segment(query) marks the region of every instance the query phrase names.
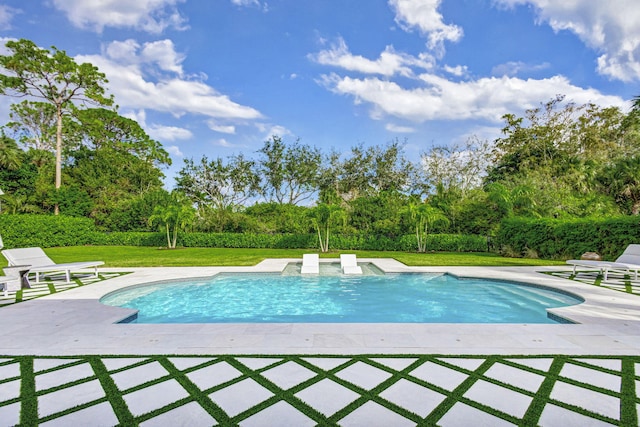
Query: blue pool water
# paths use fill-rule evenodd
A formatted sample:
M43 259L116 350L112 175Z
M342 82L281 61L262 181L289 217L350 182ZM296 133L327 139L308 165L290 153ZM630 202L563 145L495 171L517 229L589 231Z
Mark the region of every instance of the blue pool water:
M139 309L136 323L321 323L329 322L356 323L555 323L547 315L546 308L579 304L580 299L544 288L523 285L507 282L478 279L461 279L445 274L395 274L364 276L316 276L312 277L260 274L222 274L205 281L155 284L126 289L105 296L100 302L109 305Z

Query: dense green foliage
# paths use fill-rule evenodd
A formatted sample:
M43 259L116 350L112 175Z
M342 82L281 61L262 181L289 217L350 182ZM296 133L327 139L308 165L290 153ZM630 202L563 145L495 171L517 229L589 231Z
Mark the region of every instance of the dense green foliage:
M78 64L63 51L53 47L51 51L39 48L35 43L29 40L22 39L17 41L11 40L4 45L11 55L0 55L0 64L5 74L0 74L0 93L21 97L27 96L40 100L51 108L47 110L54 113L47 118L55 120L55 172L54 189L59 190L62 184L62 161L64 118L85 105L90 104L101 106L111 106L114 98L106 96L106 76L90 63ZM54 213L59 214L59 201L54 199Z
M326 153L298 139L289 144L275 134L256 150L223 158L206 153L199 159L187 159L177 174L173 193L164 189L162 168L171 164L170 155L136 121L120 116L115 109L104 109L114 101L106 96L106 78L92 64L77 64L62 51L41 49L28 40L6 42L10 55L0 55L5 74L0 74L0 94L24 96L43 91L40 96L10 106L10 121L3 126L0 136L0 181L2 214L48 214L60 212L67 217L90 218L99 232L112 232L97 240L83 236L85 241L166 246L283 247L315 247L323 251L341 248L366 248L425 252L445 247L475 250L477 244L443 236L499 236L511 238L502 245L517 254L562 257L585 249L614 253L615 247L629 238L607 241L582 239L582 234L566 230L557 242L548 239L553 218L569 224L578 219L599 223L591 218L612 218L621 235L635 236L631 222L617 222L619 216L640 214L640 104L635 97L630 111L591 104L576 105L559 96L526 111L522 117L505 111L502 137L488 142L472 136L465 144L437 146L421 153L405 153L408 144L392 141L384 145L357 144L349 149ZM78 236L56 242L44 239L41 246L66 245ZM508 224L525 224L527 229L517 233ZM159 228L165 234L163 243L152 237Z
M36 246L44 247L61 246L71 246L92 244L96 241L97 235L92 219L62 216L51 216L24 214L22 215L0 215L0 229L5 248L27 247Z
M606 259L613 260L619 256L628 244L640 242L640 219L635 215L625 217L597 218L563 219L539 219L513 218L504 220L493 243L506 255L515 256L532 256L547 259L558 259L579 258L584 252L597 252Z
M0 215L0 227L6 248L36 246L46 247L86 245L148 246L157 247L166 246L166 232L103 232L97 231L92 221L86 218L59 216L29 215ZM236 248L306 249L317 249L317 236L312 233L303 234L218 233L189 232L178 234L177 246L188 247ZM334 235L331 249L340 250L413 251L416 246L415 235L400 236L391 238L383 235L375 236L367 234ZM425 241L426 251L483 252L487 250L486 238L479 236L432 234Z

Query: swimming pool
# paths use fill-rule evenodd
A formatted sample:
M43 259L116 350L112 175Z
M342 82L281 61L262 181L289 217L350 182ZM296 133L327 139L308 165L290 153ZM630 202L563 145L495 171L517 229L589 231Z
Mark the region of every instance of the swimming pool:
M456 277L448 274L406 273L379 275L351 276L340 275L307 277L296 275L223 273L206 280L151 284L124 289L107 295L101 299L102 304L138 309L137 317L130 322L139 323L468 323L556 323L547 314L546 308L569 306L583 302L580 298L546 288L508 282Z

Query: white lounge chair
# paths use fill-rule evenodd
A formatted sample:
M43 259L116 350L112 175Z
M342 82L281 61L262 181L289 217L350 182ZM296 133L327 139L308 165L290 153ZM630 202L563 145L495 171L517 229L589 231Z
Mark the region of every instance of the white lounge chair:
M303 260L301 270L301 274L319 274L319 254L303 254Z
M98 277L98 271L97 267L105 263L101 261L79 262L71 263L57 264L50 259L40 247L33 247L29 248L7 249L1 252L7 260L10 266L28 266L27 279L29 274L35 274L36 283L40 283L40 275L43 273L65 273L67 283L71 282L71 272L93 268L95 277Z
M591 269L598 269L606 281L610 272L629 273L634 271L634 280L638 280L638 272L640 269L640 244L629 244L625 250L614 262L589 260L567 260L567 264L573 265L573 273L575 276L577 267L583 267Z
M357 265L357 259L355 254L341 254L340 257L341 267L343 274L353 275L362 274L362 268Z
M0 276L0 287L3 291L5 299L9 294L9 292L21 290L22 286L22 280L20 274L20 270L16 268L12 267L6 267L3 269L5 276Z

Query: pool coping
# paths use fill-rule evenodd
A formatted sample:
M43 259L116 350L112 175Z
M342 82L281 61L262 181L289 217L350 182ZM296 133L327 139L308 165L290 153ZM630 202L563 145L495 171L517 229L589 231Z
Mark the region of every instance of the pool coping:
M106 294L132 285L177 279L206 277L225 272L253 272L276 273L282 271L288 263L302 261L295 259L268 259L252 267L158 267L123 269L100 269L106 271L128 271L132 273L91 285L84 286L3 308L0 312L2 353L7 355L162 354L465 354L473 355L500 354L540 355L545 354L640 355L640 297L549 275L544 272L568 270L562 267L409 267L393 259L358 259L363 263L370 262L386 273L448 273L457 276L504 280L555 288L580 296L585 302L577 305L549 310L555 315L579 324L432 324L326 323L294 324L288 323L266 324L119 324L115 323L133 314L133 310L102 305L98 300ZM335 262L335 259L321 259L321 262Z

